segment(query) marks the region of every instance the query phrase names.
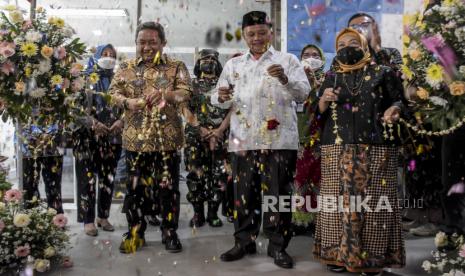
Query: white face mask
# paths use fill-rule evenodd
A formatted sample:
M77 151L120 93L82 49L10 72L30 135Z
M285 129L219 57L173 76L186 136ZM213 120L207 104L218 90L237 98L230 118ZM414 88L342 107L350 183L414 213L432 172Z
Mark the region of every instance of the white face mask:
M104 69L113 69L115 67L116 63L116 59L111 57L103 57L98 60L98 66Z
M324 64L324 63L322 60L310 57L311 58L303 59L301 62L304 67L308 67L313 70L321 68Z

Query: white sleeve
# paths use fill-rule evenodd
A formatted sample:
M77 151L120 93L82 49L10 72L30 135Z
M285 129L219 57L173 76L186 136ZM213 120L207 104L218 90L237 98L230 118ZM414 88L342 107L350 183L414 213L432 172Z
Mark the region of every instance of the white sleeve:
M285 86L290 94L292 95L294 101L298 102L302 102L306 100L311 89L311 87L309 83L303 67L297 58L293 55L289 54L289 63L287 73L288 82Z
M229 87L231 83L229 78L232 65L232 63L230 59L225 65L217 83L216 87L214 88L214 92L211 97L211 104L217 107L224 109L229 109L232 105L232 100L221 103L220 103L218 99L219 95L218 94L218 89L221 87Z

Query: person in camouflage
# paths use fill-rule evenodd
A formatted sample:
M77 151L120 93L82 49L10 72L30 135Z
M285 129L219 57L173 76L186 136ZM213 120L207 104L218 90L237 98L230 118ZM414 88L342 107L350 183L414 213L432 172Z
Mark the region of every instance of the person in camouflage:
M210 49L205 49L200 52L200 58L198 59L194 68L194 73L196 77L193 81L193 90L194 92L189 104L189 109L193 114L195 119L195 123L188 123L185 128L186 138L186 146L184 151L186 166L188 172L187 179L188 192L187 199L193 206L194 211L194 215L190 222L190 227L199 227L205 224L204 201L208 201L208 211L206 221L213 227L219 227L223 225L217 214L218 208L224 198L225 186L228 180L228 175L226 171L227 150L226 131L229 125L228 114L228 110L220 109L215 107L210 104L210 92L216 85L219 77L222 71L222 67L218 59L219 55L217 51Z

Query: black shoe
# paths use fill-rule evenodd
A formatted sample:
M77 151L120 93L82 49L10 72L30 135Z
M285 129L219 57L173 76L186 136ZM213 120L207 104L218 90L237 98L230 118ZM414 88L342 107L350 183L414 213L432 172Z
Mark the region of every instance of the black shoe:
M293 268L294 264L294 262L291 256L289 256L285 250L274 250L269 247L268 246L267 254L268 252L268 256L274 258L274 263L279 267L288 269Z
M148 223L153 226L160 226L161 224L160 220L154 215L150 215L152 216L147 216Z
M127 254L135 253L138 250L143 246L145 245L145 239L143 234L136 234L136 237L132 240L131 235L128 231L127 233L123 234L123 239L119 247L119 249L120 253Z
M192 229L195 225L196 228L201 227L205 224L205 218L203 214L201 213L194 213L194 215L190 221L189 224L189 225Z
M373 276L382 275L382 271L378 272L364 272L360 275Z
M209 225L209 226L214 227L219 227L223 226L223 224L221 220L218 216L214 217L213 216L208 218L207 217L207 221Z
M175 232L172 232L166 235L165 243L164 241L166 251L170 252L171 253L177 253L182 251L182 245Z
M345 267L341 266L334 265L328 264L326 268L332 272L337 273L342 273L347 271Z
M256 252L256 244L253 242L243 247L238 243L237 242L233 248L226 252L221 255L221 260L225 262L229 262L234 261L241 259L247 254L255 254Z

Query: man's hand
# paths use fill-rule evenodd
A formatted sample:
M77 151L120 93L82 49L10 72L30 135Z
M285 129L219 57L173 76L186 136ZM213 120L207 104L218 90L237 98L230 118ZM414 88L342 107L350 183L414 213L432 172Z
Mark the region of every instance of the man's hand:
M223 103L232 99L232 95L234 91L233 92L233 88L229 87L219 87L218 92L218 101L221 103Z
M146 105L146 101L143 99L127 99L126 101L126 105L128 109L132 111L136 111L144 109Z
M92 128L97 136L103 136L107 135L110 131L110 130L107 126L100 122L96 121L94 121Z
M224 130L219 128L218 128L211 130L211 136L216 138L216 141L219 142L223 141L224 137Z
M372 38L370 44L371 48L377 53L382 50L381 43L381 39L379 31L378 26L375 22L373 22L372 31L373 29Z
M200 136L202 140L207 140L212 136L212 132L208 129L203 127L200 127L199 132L200 130Z
M267 68L267 70L268 74L273 77L277 78L280 82L281 84L286 85L288 82L288 78L284 72L284 68L280 65L278 64L274 64Z
M158 90L153 88L151 91L145 94L145 100L149 106L157 106L160 102L162 99L162 95L161 91Z
M116 120L112 125L109 130L112 134L117 135L121 133L124 126L124 124L122 120Z

